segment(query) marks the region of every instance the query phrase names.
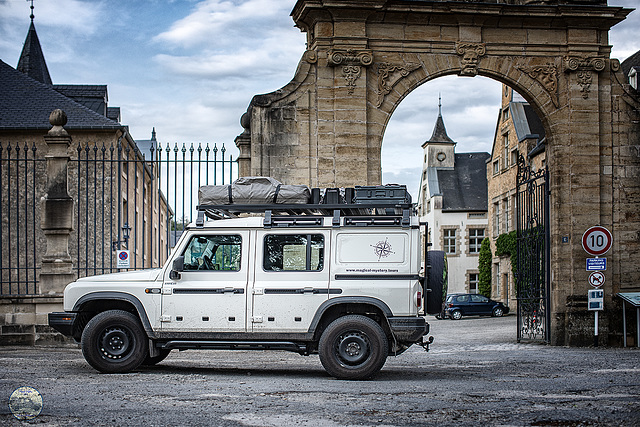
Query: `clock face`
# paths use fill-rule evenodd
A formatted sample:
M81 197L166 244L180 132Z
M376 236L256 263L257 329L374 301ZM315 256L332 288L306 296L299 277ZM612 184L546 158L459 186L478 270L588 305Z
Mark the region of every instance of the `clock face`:
M444 161L446 158L446 156L444 152L439 152L436 157L438 161Z

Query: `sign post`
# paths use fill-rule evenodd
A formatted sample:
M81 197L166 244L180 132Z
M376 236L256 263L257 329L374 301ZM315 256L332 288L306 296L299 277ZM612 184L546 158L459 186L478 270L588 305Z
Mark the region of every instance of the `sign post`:
M588 311L594 311L594 347L598 347L598 312L604 309L604 292L600 287L605 283L605 276L602 270L606 270L606 259L601 260L598 258L609 251L612 245L612 236L607 228L600 226L594 226L586 230L582 238L582 246L585 251L596 258L591 260L587 259L587 271L592 271L588 279L590 285L597 289L588 290Z

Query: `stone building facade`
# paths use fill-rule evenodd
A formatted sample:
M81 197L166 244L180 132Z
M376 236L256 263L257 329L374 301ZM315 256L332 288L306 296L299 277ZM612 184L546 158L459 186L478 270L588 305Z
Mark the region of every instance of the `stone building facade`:
M545 132L542 123L530 104L516 92L503 84L501 108L498 115L491 155L486 164L486 173L488 185L488 229L493 257L492 270L492 296L505 302L514 309L517 305L515 287L510 256L496 256L496 241L500 235L514 231L516 227L516 181L518 156L521 156L534 171L546 167L545 146Z

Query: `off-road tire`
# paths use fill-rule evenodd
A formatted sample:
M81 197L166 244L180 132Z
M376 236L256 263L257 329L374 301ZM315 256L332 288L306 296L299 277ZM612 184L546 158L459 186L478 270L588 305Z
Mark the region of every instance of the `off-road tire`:
M128 312L120 310L110 310L98 314L89 321L82 334L81 345L83 354L87 362L98 371L105 373L122 373L134 370L144 361L148 354L148 339L138 318L134 315Z
M339 379L359 380L371 377L382 369L388 354L388 340L381 326L373 320L365 316L359 315L349 315L334 320L324 331L319 342L319 355L322 365L329 374Z

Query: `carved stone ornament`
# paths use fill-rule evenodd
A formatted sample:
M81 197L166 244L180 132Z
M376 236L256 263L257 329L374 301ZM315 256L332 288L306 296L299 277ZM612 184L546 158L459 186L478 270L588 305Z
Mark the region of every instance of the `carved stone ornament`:
M342 66L342 73L346 81L349 95L353 94L356 85L356 81L361 74L361 66L370 66L373 62L373 54L371 50L352 50L354 49L342 50L329 50L327 61L329 66Z
M349 65L368 66L373 63L373 54L371 50L357 50L350 49L346 50L330 50L328 56L328 64L331 66Z
M318 58L317 52L313 50L307 50L303 55L303 60L311 64L313 64L317 62Z
M398 81L407 76L412 72L420 68L420 64L405 64L401 66L397 65L391 65L387 63L381 63L377 65L378 79L377 100L376 107L380 107L382 104L386 95L390 93L392 89Z
M590 86L592 82L592 75L591 71L587 70L579 70L577 73L578 84L581 86L582 97L587 100L590 90Z
M348 89L348 94L353 94L356 85L355 83L361 73L361 67L353 65L347 65L342 67L342 71L347 83Z
M603 57L576 57L566 56L564 59L565 72L577 72L576 76L577 76L578 83L581 88L582 96L586 100L589 96L590 88L593 78L592 72L594 71L599 73L605 69L606 65L606 59Z
M455 47L457 54L461 56L461 67L460 76L476 76L478 73L478 65L480 57L486 54L486 47L484 43L460 42L456 42L456 47Z
M558 69L556 65L552 63L548 63L544 65L532 66L517 66L518 69L526 74L533 79L539 82L544 88L549 95L556 109L559 105L558 94Z

